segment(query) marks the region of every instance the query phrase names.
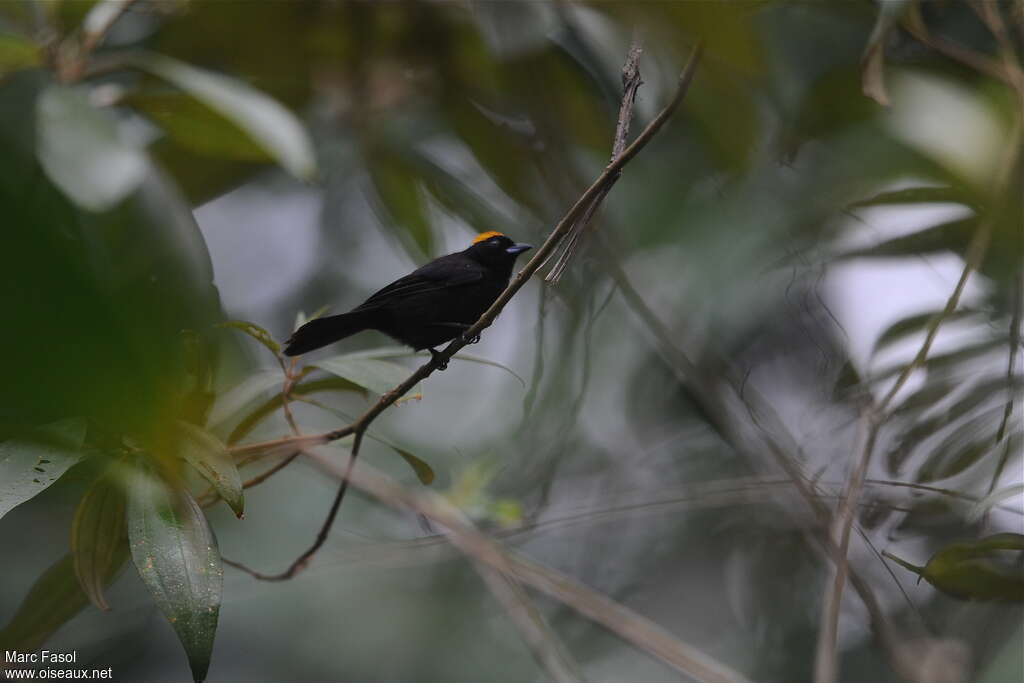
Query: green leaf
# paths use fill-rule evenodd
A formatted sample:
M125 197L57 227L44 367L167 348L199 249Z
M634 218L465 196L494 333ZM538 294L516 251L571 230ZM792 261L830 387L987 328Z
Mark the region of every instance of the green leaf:
M0 443L0 519L18 505L32 498L50 486L80 459L86 428L85 421L79 418L70 418L41 427L32 433L14 437Z
M326 304L318 309L311 315L307 317L304 312L305 311L300 310L297 312L294 327L296 330L303 325L312 320L319 318L331 308L330 304Z
M312 144L302 123L286 108L265 94L231 77L207 71L163 55L145 53L132 55L126 58L129 64L168 81L232 122L284 168L297 177L304 179L311 179L317 170Z
M389 391L409 377L412 371L401 365L381 360L356 356L351 356L346 354L321 360L316 363L316 367L347 380L372 392L379 394L383 394Z
M261 421L281 407L282 403L282 394L277 393L244 417L233 429L227 440L228 444L236 444L253 430ZM294 386L291 392L293 396L305 396L328 392L356 392L365 394L366 390L362 387L346 379L332 377L300 383Z
M1013 533L1001 533L973 542L951 544L935 553L920 573L923 578L938 589L952 596L964 599L989 601L1016 602L1024 601L1024 577L1020 570L1020 552L1024 550L1024 535Z
M184 490L175 490L145 471L139 470L129 490L128 515L128 531L132 559L144 583L161 611L175 630L187 654L194 679L201 682L207 675L220 610L223 576L223 568L215 537L204 515L190 494Z
M267 330L253 323L246 321L232 320L219 323L218 327L230 328L239 330L252 337L277 356L282 348Z
M125 518L126 505L121 485L109 477L102 477L91 486L83 496L76 510L71 529L71 551L75 574L83 592L96 607L105 611L110 609L104 597L104 587L127 557Z
M36 104L37 133L36 150L40 162L47 175L72 201L83 209L100 212L116 206L139 186L146 174L148 163L144 150L122 138L116 121L109 115L94 108L82 92L63 85L50 85L41 93Z
M31 651L38 650L54 632L89 604L89 600L81 588L75 574L72 555L67 555L44 572L34 584L11 620L0 632L0 649L5 650ZM126 546L122 543L120 558L110 569L103 582L108 585L127 558Z
M234 122L190 95L178 92L133 94L124 100L124 104L136 109L160 126L171 140L192 152L215 158L243 161L270 162L276 160L245 131Z
M212 434L200 428L180 420L177 424L180 438L178 455L190 464L214 487L217 492L228 504L238 518L244 517L244 503L241 479L238 470L225 445Z
M851 203L847 208L851 209L874 206L916 204L955 203L962 204L966 206L975 206L976 202L961 188L946 186L936 187L914 187L897 190L881 192L869 198Z
M429 485L435 480L435 474L432 468L426 462L404 449L388 444L392 449L410 465L420 482L425 485Z
M0 33L0 75L5 73L23 68L39 65L42 61L42 56L39 47L31 40L14 34L6 33Z
M369 170L381 208L388 216L383 222L398 224L423 255L431 255L433 248L433 231L423 192L421 191L418 176L409 168L390 155L381 153L371 156Z
M266 393L272 389L280 390L285 379L280 370L263 370L255 373L216 398L207 423L214 429L224 425L228 422L238 413L257 399L264 397Z
M414 352L405 347L392 346L390 347L382 347L366 351L354 352L345 355L346 358L362 358L379 359L405 357L415 357L430 358L429 354L422 352ZM496 367L506 372L519 381L522 386L526 386L525 380L510 368L500 363L482 357L460 353L453 356L451 360L463 361Z
M908 235L903 235L869 247L855 249L840 255L840 259L865 258L897 258L950 251L959 253L965 248L976 226L977 217L973 216L967 218L951 221L928 227Z
M941 311L936 310L912 315L899 320L886 329L877 339L870 354L875 355L883 349L916 333L923 333L929 324ZM978 311L968 310L957 310L945 316L943 324L956 320L978 315Z

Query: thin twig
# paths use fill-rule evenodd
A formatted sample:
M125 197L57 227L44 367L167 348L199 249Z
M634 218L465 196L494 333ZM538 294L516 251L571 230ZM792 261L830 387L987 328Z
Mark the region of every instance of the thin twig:
M339 487L330 509L313 544L305 551L283 572L276 574L265 574L252 569L241 563L222 557L223 562L248 574L259 580L270 581L281 581L291 579L305 569L313 555L322 547L328 536L338 511L348 489L349 479L358 456L364 432L356 432L347 467L341 477Z
M910 34L923 44L931 48L937 52L974 70L1004 82L1012 84L1012 80L997 61L987 56L948 40L939 36L933 36L921 22L907 21L904 26Z
M625 150L633 114L633 109L638 89L643 82L639 70L639 60L642 53L642 46L638 31L634 31L634 36L622 72L623 93L609 161L614 162ZM561 254L545 278L545 282L552 283L558 282L576 251L580 240L587 229L591 226L594 216L608 193L621 174L617 174L599 194L572 228Z
M1017 395L1015 381L1015 373L1016 361L1020 344L1020 328L1022 320L1022 309L1024 309L1024 269L1019 268L1014 278L1013 309L1009 333L1009 350L1006 375L1007 381L1007 397L1002 417L995 438L996 447L1005 438L1007 426L1012 415ZM1010 444L1012 440L1008 440L999 459L988 488L987 494L991 494L996 487L1011 453Z
M366 428L373 420L421 381L433 372L491 324L508 302L526 283L548 258L577 219L629 161L643 149L674 113L685 95L700 59L702 48L699 43L694 49L680 76L674 97L615 161L611 163L579 198L558 223L540 248L486 312L462 336L458 337L400 384L385 394L369 409L354 422L342 428L320 434L301 437L290 437L233 447L228 450L233 454L252 453L297 446L301 441L303 449L339 439Z
M572 578L505 548L463 521L445 498L428 490L407 488L364 463L347 474L332 460L311 452L309 456L322 470L335 477L346 478L355 486L389 506L409 509L424 516L445 529L450 541L466 555L553 597L603 626L640 649L656 657L679 671L700 681L720 683L748 681L745 677L675 637L653 622L602 594L579 583Z

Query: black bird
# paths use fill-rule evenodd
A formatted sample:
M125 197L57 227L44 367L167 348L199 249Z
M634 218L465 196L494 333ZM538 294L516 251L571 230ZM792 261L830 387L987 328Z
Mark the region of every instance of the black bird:
M490 306L507 286L517 256L533 247L526 244L517 244L502 233L492 231L479 234L466 250L440 257L379 290L350 312L312 320L297 329L286 343L285 355L294 356L311 351L365 330L377 330L416 350L430 349L453 339L471 326Z

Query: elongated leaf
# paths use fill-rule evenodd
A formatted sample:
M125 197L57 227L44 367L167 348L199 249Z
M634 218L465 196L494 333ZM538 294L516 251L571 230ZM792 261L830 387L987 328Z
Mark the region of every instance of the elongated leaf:
M81 456L81 447L85 436L86 422L76 417L49 424L33 433L15 437L0 443L0 518L7 514L11 509L35 496L58 480Z
M272 396L244 417L233 429L227 440L228 444L236 444L253 430L264 419L282 407L282 397L279 393ZM306 396L331 392L356 392L365 395L366 390L350 381L340 378L331 377L329 378L303 382L292 388L292 396Z
M196 469L215 489L240 519L244 516L244 503L241 479L238 470L225 445L212 434L187 422L179 421L177 425L180 437L179 455Z
M947 251L959 253L965 248L975 230L977 218L973 216L966 218L928 227L908 235L902 235L869 247L854 249L839 256L843 259L858 258L899 258L924 254L932 254Z
M275 159L245 131L232 121L189 94L178 92L164 92L152 94L138 94L125 98L124 104L141 112L160 126L171 140L189 150L212 158L259 162L271 162Z
M1024 535L1013 533L1000 533L972 542L950 544L935 553L923 568L886 554L907 569L917 574L941 591L952 596L964 599L1007 602L1024 602L1024 577L1019 570L1021 554L1024 549Z
M93 484L83 496L76 510L71 529L71 551L75 573L82 591L95 606L104 611L109 609L103 591L108 580L127 559L127 544L125 522L126 503L121 485L108 477L103 477Z
M393 450L408 463L415 473L422 484L429 485L435 480L435 474L432 468L424 461L406 450L393 446Z
M73 556L68 554L45 571L34 584L11 620L0 632L0 650L13 651L37 651L54 632L89 604L89 599L83 591L75 574ZM102 579L105 586L110 583L127 558L127 544L121 543L119 557L109 567L109 574Z
M973 522L978 520L983 516L991 509L1004 501L1024 494L1024 484L1017 484L994 491L984 499L975 504L968 514L968 521Z
M163 55L146 53L133 55L128 59L130 64L168 81L197 99L232 122L288 171L299 178L308 179L315 175L316 165L312 144L303 125L290 111L268 96L233 78L207 71Z
M362 357L352 357L348 355L341 355L318 361L316 367L342 378L348 380L377 394L383 394L389 391L406 379L412 373L409 369L401 365L385 361Z
M221 601L223 569L215 537L203 513L187 491L172 489L148 473L139 470L134 479L129 492L128 515L128 531L132 559L142 579L157 605L177 633L188 657L194 680L199 681L205 679L211 656Z
M148 163L145 153L140 147L125 140L121 135L116 122L107 113L96 110L80 91L61 85L50 85L38 97L36 109L37 129L37 156L47 175L75 204L89 211L104 211L118 204L137 188L145 176Z
M938 187L914 187L882 192L865 199L854 202L847 207L852 209L863 207L893 205L950 203L956 203L974 207L975 202L964 189L947 186Z
M381 153L373 155L370 161L370 174L379 203L379 207L385 214L384 224L398 225L423 255L431 255L433 246L433 231L424 196L419 186L418 178L413 172L390 155Z
M929 324L941 311L930 311L923 313L915 314L901 319L891 325L878 337L872 349L872 355L876 354L883 349L916 333L923 333ZM978 311L966 310L956 310L944 318L944 324L956 320L961 320L965 318L978 315Z
M272 389L280 389L283 383L283 375L280 370L264 370L253 374L217 398L211 411L208 422L211 428L215 429L223 426L231 420L242 410L258 399L262 398Z
M267 330L256 324L247 321L231 320L218 324L221 327L236 329L252 337L269 350L276 355L281 351L280 345Z
M429 358L429 354L425 352L414 352L405 347L391 346L364 351L350 353L345 355L346 358L362 358L379 359L405 357ZM489 359L473 355L458 353L450 360L457 361L462 361L490 366L503 370L520 382L521 385L526 386L525 380L509 367Z

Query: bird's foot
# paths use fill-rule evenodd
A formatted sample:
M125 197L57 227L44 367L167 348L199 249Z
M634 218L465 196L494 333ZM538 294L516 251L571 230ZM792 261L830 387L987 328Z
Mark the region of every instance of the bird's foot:
M441 353L434 349L430 347L429 352L431 353L432 361L437 364L437 370L444 371L448 366L448 361L441 358Z
M463 343L468 345L475 344L479 343L481 337L479 333L471 337L467 337L464 333L461 337Z

